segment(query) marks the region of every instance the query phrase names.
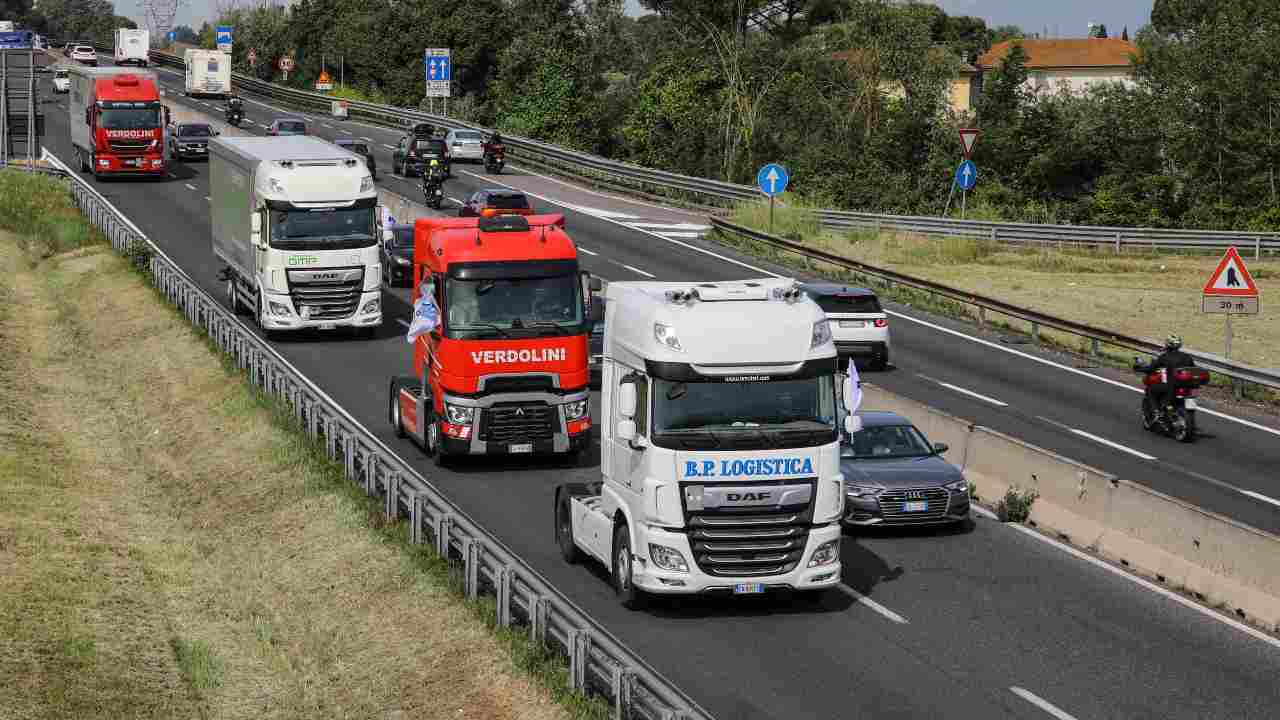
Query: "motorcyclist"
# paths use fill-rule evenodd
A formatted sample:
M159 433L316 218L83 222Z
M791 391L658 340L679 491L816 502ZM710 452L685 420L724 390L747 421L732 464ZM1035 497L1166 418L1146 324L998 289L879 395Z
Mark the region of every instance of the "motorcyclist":
M498 148L503 147L503 139L499 131L495 129L483 147L486 156L490 155Z
M1156 385L1149 386L1148 391L1158 411L1162 412L1172 404L1174 389L1170 374L1177 369L1192 367L1196 367L1194 360L1190 355L1181 351L1182 339L1177 334L1170 334L1165 340L1164 351L1149 364L1134 363L1138 369L1145 373L1163 372L1163 382Z
M238 96L232 95L227 100L226 114L229 120L232 117L243 117L243 110L242 101Z
M444 181L444 171L440 164L438 159L433 158L430 162L427 173L424 176L424 186L428 186L434 184L438 184L442 185Z

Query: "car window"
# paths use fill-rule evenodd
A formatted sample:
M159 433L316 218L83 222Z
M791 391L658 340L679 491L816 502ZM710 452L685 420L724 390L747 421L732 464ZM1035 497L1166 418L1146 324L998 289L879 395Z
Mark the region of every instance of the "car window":
M69 78L69 72L64 70L60 70L55 72L55 78Z
M278 124L278 129L289 132L298 132L300 133L305 131L305 126L302 122L292 121L285 121Z
M208 137L212 134L210 127L206 125L184 125L179 128L179 136L184 137Z
M878 459L924 457L932 454L932 449L919 431L911 425L866 426L859 432L854 434L850 443L842 455L859 459Z
M459 131L455 133L455 139L472 140L478 141L483 139L480 133L473 131Z
M526 197L522 194L506 193L502 194L493 194L488 197L488 206L493 208L502 209L528 209L529 205Z
M871 295L817 295L813 298L825 313L881 313L882 309L876 297Z
M442 140L426 139L419 139L415 145L416 149L420 151L426 151L438 153L442 151L442 147L444 143Z

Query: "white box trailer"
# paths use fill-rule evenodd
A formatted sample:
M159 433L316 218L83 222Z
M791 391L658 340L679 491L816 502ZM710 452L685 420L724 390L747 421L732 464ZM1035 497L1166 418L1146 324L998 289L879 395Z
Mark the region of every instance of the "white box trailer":
M230 54L222 51L187 48L184 55L185 69L185 93L191 97L210 96L224 99L231 93L231 59Z
M145 29L138 29L118 28L115 32L115 38L114 61L116 65L135 65L139 67L147 67L149 63L149 46L150 38L149 31Z
M257 137L217 137L208 142L212 248L215 256L225 263L226 299L233 311L248 310L267 335L280 331L347 327L363 329L368 336L383 322L380 301L381 270L378 246L388 233L381 226L377 191L361 157L313 136Z

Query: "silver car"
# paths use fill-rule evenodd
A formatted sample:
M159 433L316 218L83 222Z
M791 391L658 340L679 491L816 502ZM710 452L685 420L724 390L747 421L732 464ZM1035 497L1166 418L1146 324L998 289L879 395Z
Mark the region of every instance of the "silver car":
M479 131L460 129L453 129L446 134L445 141L454 160L469 160L479 162L483 160L484 152L483 147L484 137Z

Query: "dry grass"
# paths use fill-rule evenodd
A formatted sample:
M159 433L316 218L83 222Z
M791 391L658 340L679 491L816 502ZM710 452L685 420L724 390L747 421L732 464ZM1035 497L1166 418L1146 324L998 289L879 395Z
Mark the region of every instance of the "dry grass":
M355 495L334 490L331 469L300 436L273 423L271 415L177 315L162 306L126 264L101 245L54 257L33 268L13 237L0 235L0 306L9 310L0 327L0 569L0 678L0 718L557 718L568 714L548 690L517 669L509 643L493 635L477 614L384 533L370 529L367 508Z

